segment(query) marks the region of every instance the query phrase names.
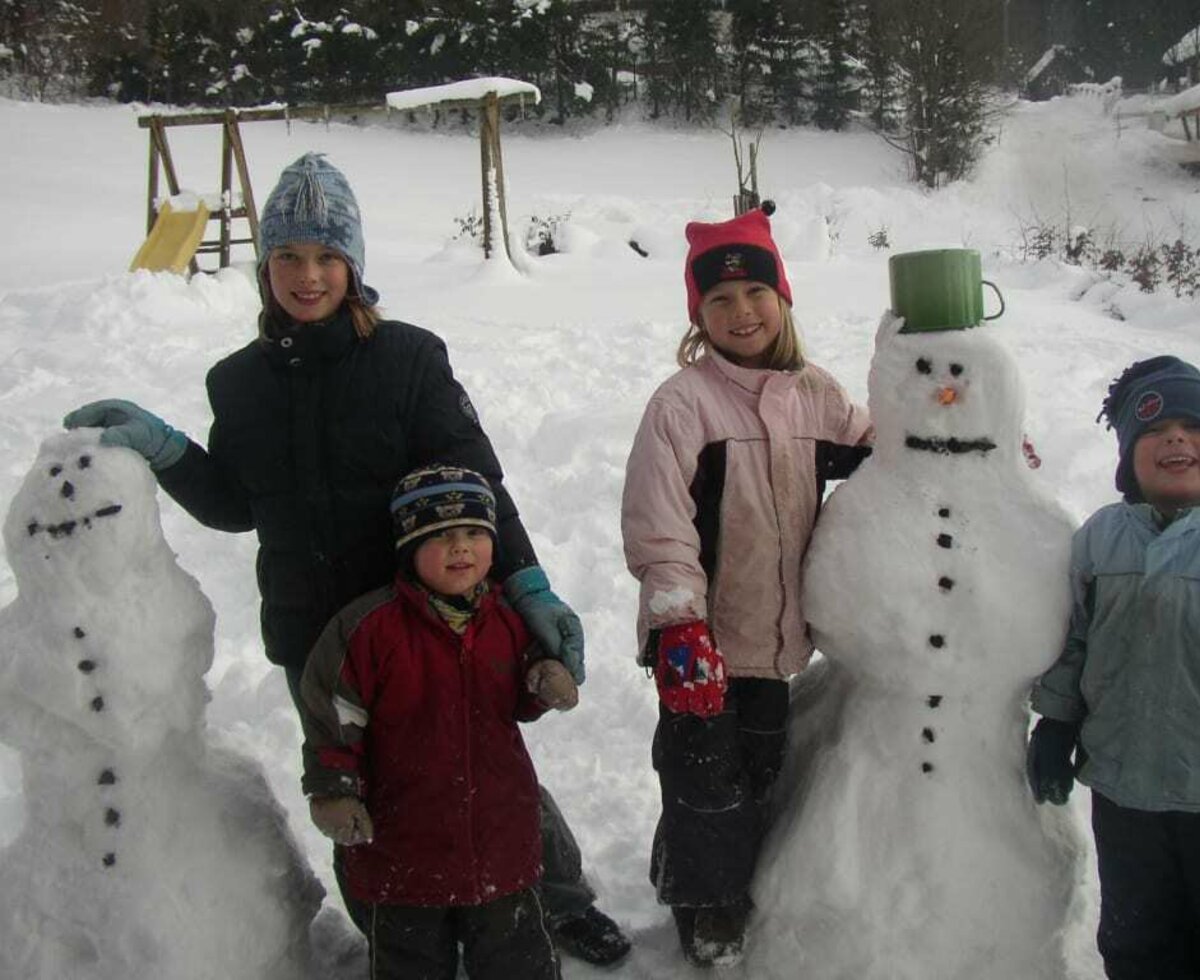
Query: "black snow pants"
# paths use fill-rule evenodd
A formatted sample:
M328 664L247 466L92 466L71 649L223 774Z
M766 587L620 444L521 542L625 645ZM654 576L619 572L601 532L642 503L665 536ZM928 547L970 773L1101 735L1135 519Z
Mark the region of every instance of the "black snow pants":
M660 902L673 906L696 907L730 906L745 902L766 827L770 791L781 769L790 693L786 681L754 678L735 678L730 681L723 712L710 719L670 711L660 704L660 716L652 748L652 761L661 782L662 810L653 841L650 875Z
M552 927L565 920L583 914L595 901L595 893L583 874L581 850L556 802L548 791L539 784L539 795L543 874L538 886L547 920Z
M561 980L557 953L545 923L539 895L533 887L478 906L428 907L362 903L353 897L346 888L339 862L335 858L335 870L345 906L353 922L367 937L369 948L369 980L453 980L457 977L461 946L463 965L470 980Z
M1101 908L1098 944L1109 980L1195 980L1200 977L1200 813L1174 811L1154 812L1121 807L1094 790L1092 794L1092 821L1097 850L1101 891Z

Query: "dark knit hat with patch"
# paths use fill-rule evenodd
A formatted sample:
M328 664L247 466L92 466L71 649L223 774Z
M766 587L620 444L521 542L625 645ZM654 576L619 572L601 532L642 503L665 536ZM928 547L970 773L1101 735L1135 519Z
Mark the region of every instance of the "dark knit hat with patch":
M1174 356L1164 355L1133 363L1111 384L1097 420L1105 419L1109 428L1116 429L1119 446L1119 460L1115 480L1117 489L1132 503L1143 499L1134 474L1133 459L1134 448L1138 440L1152 424L1161 419L1187 419L1200 422L1200 370Z
M768 214L773 212L775 205L764 201L764 206L747 212L731 220L717 223L691 222L684 228L689 247L685 267L685 279L689 321L698 325L698 312L703 295L718 283L731 280L745 280L761 282L771 286L791 305L792 295L780 254L771 234Z
M465 468L446 465L435 465L414 470L401 479L394 490L390 507L400 567L405 570L411 567L411 556L424 539L442 530L458 526L477 526L487 529L496 545L496 497L486 479L481 474Z
M289 244L316 243L335 250L345 257L350 269L355 293L367 307L377 305L379 294L364 283L365 245L359 208L354 194L342 172L326 161L323 154L307 153L285 168L263 207L259 222L259 282L265 284L266 263L273 249Z

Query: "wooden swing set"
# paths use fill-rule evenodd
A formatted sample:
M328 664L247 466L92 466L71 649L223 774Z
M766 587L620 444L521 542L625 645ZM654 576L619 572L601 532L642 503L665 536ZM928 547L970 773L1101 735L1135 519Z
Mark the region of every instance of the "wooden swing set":
M230 265L233 246L250 244L258 260L258 217L240 125L248 122L330 119L333 114L358 114L424 107L475 109L480 121L483 216L483 245L486 257L493 257L498 234L509 259L503 167L500 145L500 106L506 101L541 96L533 86L504 79L489 79L390 94L386 104L257 108L202 112L191 111L145 114L138 118L138 127L148 130L149 146L145 241L131 262L131 269L198 273L197 254L217 254L220 269ZM203 198L192 207L169 200L183 193L168 138L168 130L175 127L219 125L222 130L220 188L215 200ZM520 92L483 91L492 82L522 88ZM215 238L205 238L210 221L219 224ZM244 221L247 227L237 238L233 222ZM168 197L160 198L160 178L165 178ZM234 174L237 178L237 195L234 190Z
M149 151L146 218L147 238L130 268L199 272L196 254L217 254L220 269L229 266L234 245L251 245L257 260L258 218L240 127L242 123L299 119L329 119L332 112L378 110L380 106L326 106L232 109L222 111L157 113L138 116L138 127L149 131ZM220 186L216 201L202 200L195 209L171 208L169 200L160 200L160 177L165 177L167 194L172 197L183 193L166 131L174 127L219 125L222 131ZM240 237L235 237L234 222L243 219L247 226ZM206 239L208 223L218 222L217 237ZM239 192L235 198L233 180L236 171Z

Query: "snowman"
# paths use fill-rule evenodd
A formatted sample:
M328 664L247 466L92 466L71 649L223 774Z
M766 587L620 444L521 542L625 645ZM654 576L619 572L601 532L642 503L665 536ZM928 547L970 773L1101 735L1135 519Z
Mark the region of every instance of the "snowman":
M193 579L178 566L161 533L153 478L139 454L99 445L97 430L81 430L48 438L11 505L3 535L19 591L15 602L0 611L0 739L21 753L25 815L20 835L0 855L0 975L7 980L125 980L137 976L169 980L281 980L308 976L308 929L324 893L300 855L261 771L253 761L210 745L204 730L205 673L212 661L213 610Z
M829 662L820 666L822 700L807 680L793 710L794 797L783 805L760 865L754 895L758 910L748 974L756 977L816 980L951 980L1059 980L1065 973L1061 939L1073 888L1079 842L1070 823L1035 806L1023 778L1027 691L1060 649L1069 613L1068 564L1072 526L1064 513L1035 487L1022 455L1023 393L1015 362L984 328L904 333L902 320L886 315L880 327L869 377L869 403L876 430L875 452L824 506L806 559L803 603L817 646Z

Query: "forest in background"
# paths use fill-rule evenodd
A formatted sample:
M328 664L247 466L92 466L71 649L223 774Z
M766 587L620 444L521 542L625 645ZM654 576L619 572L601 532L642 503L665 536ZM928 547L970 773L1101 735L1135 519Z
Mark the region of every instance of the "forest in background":
M648 119L697 123L735 120L743 129L772 125L810 125L837 130L856 119L874 127L908 152L915 179L932 187L966 173L986 136L989 99L999 92L1020 90L1029 71L1055 45L1076 81L1104 82L1119 74L1128 88L1168 85L1195 78L1196 65L1165 66L1162 56L1190 32L1200 33L1195 0L574 0L299 0L0 0L0 81L14 98L63 99L89 96L186 106L227 106L382 103L384 93L484 75L503 75L535 83L545 95L540 106L522 106L523 115L559 124L582 116L610 122L633 108Z

